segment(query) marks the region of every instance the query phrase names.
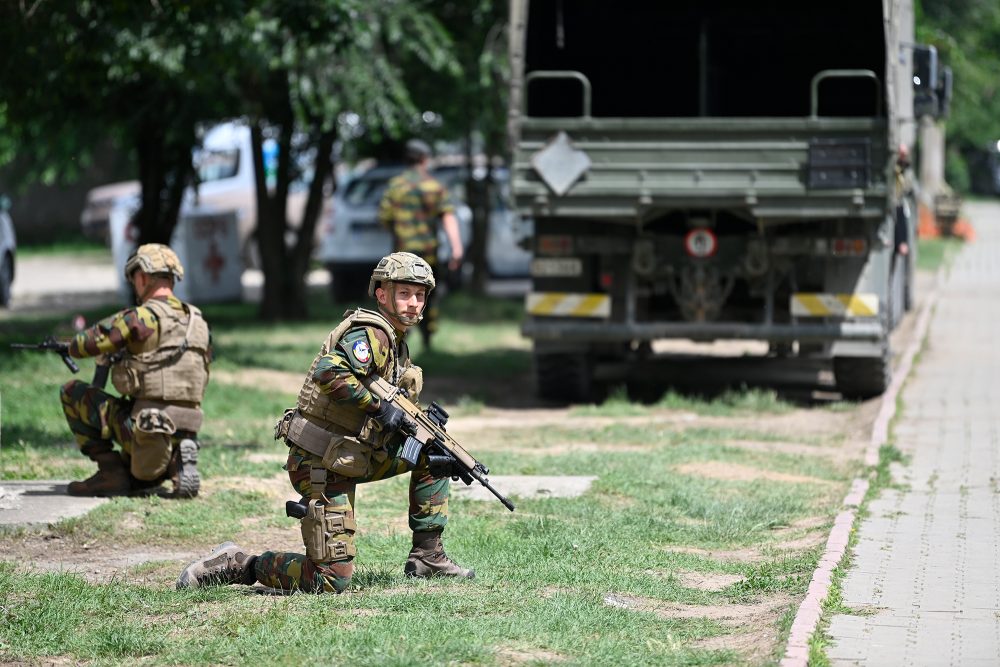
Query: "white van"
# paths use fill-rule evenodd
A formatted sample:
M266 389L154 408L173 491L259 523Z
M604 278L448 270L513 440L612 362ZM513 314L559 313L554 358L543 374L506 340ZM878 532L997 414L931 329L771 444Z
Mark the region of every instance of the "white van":
M194 150L193 162L200 183L185 192L181 215L188 209L199 207L222 211L234 210L237 217L241 252L246 266L255 268L260 266L256 243L253 237L257 222L257 214L254 170L249 127L239 122L228 122L214 126L206 132L201 147ZM110 211L128 200L137 202L141 189L137 180L98 187L88 193L87 202L81 216L81 224L86 235L107 238ZM308 195L307 183L300 180L291 185L287 202L288 223L294 228L299 226ZM276 144L269 140L264 143L265 169L276 162Z

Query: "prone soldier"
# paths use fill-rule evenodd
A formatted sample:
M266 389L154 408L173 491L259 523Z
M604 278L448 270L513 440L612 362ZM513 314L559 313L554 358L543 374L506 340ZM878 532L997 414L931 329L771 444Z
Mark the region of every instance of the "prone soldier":
M74 379L61 387L60 395L63 409L71 430L83 453L98 464L98 472L86 480L69 483L68 494L76 496L119 496L154 488L171 479L174 497L196 497L201 483L196 464L198 445L196 437L203 418L201 404L208 379L211 357L210 330L199 309L178 299L173 292L174 281L183 279L184 270L175 252L163 244L143 244L129 257L124 270L126 279L134 288L138 305L118 312L77 334L67 345L68 354L73 358L96 357L97 365L111 365L111 380L120 397L105 392L103 388ZM122 451L115 451L112 442L118 442Z
M432 470L426 452L414 460L403 457L405 413L390 400L381 400L365 386L376 376L404 390L416 401L423 383L422 370L410 362L405 333L420 322L428 294L436 285L431 267L422 259L410 253L394 252L380 260L371 277L368 294L377 300L378 311L359 309L345 313L345 319L329 334L307 374L294 409L287 410L275 426L275 439L283 439L290 449L285 468L307 511L298 513L306 554L267 551L255 556L231 542L224 543L207 556L190 564L177 580L177 589L213 585L261 583L272 588L310 592L344 592L351 582L355 554L355 492L358 484L384 479L410 471L409 496L409 526L412 531L412 546L403 573L413 577L449 576L472 579L475 571L460 567L444 553L441 537L448 520L449 471Z

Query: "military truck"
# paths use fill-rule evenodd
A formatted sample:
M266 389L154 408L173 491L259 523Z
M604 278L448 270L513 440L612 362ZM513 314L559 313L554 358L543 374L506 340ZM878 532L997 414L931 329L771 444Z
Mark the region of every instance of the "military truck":
M538 388L542 397L571 401L592 399L610 369L641 364L650 358L652 340L673 338L703 341L738 339L767 341L772 354L831 359L836 385L845 397L878 396L891 381L890 333L914 300L915 229L896 182L899 146L911 149L915 138L914 99L939 84L930 67L933 53L914 45L911 0L825 2L718 0L694 2L511 0L511 78L509 120L515 201L521 215L534 221L532 282L521 332L532 340Z

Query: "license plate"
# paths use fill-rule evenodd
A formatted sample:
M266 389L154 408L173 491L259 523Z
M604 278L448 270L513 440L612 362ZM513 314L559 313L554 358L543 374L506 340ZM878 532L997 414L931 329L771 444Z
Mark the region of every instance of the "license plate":
M582 261L578 258L539 258L533 260L531 264L531 275L534 277L576 277L581 275L582 271Z

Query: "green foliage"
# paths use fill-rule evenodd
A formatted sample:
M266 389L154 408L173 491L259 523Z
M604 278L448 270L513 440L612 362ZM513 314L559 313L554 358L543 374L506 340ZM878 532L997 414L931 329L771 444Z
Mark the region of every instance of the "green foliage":
M1000 69L1000 4L995 2L972 0L957 2L932 2L926 0L917 3L916 33L918 42L933 44L937 47L942 64L952 67L954 74L954 94L947 126L949 144L958 150L949 152L948 177L951 185L960 189L967 189L968 183L964 159L971 151L994 144L1000 137L1000 82L995 75Z

